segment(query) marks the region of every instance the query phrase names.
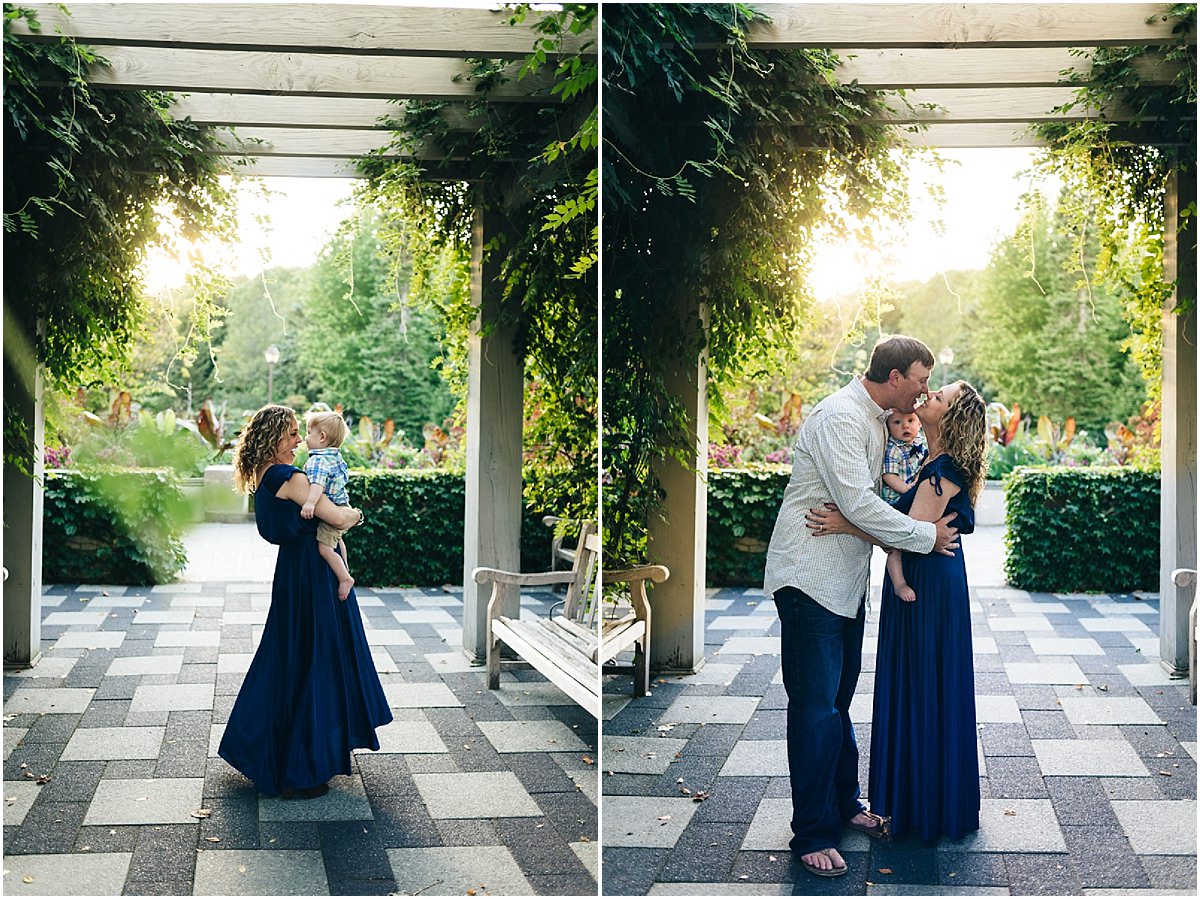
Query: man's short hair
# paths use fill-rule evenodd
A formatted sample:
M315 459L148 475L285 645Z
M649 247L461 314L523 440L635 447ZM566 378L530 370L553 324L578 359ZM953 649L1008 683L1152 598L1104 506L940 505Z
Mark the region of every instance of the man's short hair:
M329 446L339 447L348 435L349 429L341 415L337 412L327 411L315 411L308 414L306 418L306 427L310 432L314 429L324 431L329 439Z
M895 335L878 340L875 344L865 376L870 382L887 383L891 370L896 370L905 376L913 363L920 362L926 367L932 369L935 363L934 356L928 347L920 340L902 335Z

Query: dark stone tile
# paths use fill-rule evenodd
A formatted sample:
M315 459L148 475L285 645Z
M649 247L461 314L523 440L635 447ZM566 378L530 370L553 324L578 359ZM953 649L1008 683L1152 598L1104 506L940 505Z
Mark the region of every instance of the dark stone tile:
M619 712L613 719L605 723L605 732L620 735L656 735L655 727L664 709L644 705L641 700L635 700Z
M737 777L735 783L726 788L719 781L717 787L711 791L709 798L699 803L692 819L692 824L727 822L741 822L748 823L752 821L769 783L769 777Z
M127 880L122 895L142 895L181 896L190 895L193 888L192 878L180 878L175 880L159 880L153 881L139 880L133 881Z
M212 715L212 724L227 724L229 716L235 701L236 697L231 695L214 695Z
M232 798L240 796L250 796L257 797L257 791L252 782L244 775L234 769L222 759L208 759L203 790L203 795L207 801L210 798Z
M740 846L748 828L748 822L699 823L691 822L672 849L658 877L659 881L690 882L720 882L732 879L730 874Z
M787 733L787 715L785 710L773 711L757 711L743 729L742 739L751 740L779 740L786 739Z
M936 849L916 839L884 842L872 841L870 856L871 870L867 879L880 883L937 884L938 869ZM884 875L880 869L890 869L892 873Z
M199 836L199 846L208 849L249 849L260 848L259 837L258 804L257 798L246 795L229 798L208 798L203 804L211 813L209 817L200 821ZM210 842L211 837L218 837L219 843Z
M22 744L49 743L66 743L78 725L82 716L78 714L41 714L36 720L22 739Z
M60 761L55 767L49 782L43 785L39 793L39 800L46 802L65 802L90 801L105 770L106 763L102 761Z
M575 792L576 785L560 766L544 753L512 753L502 755L504 765L516 775L527 792L533 793L548 792Z
M79 827L73 852L81 852L86 851L94 853L125 852L133 853L140 835L140 827L136 825L95 825Z
M327 874L330 895L361 896L379 895L380 896L395 895L396 886L394 880L390 875L385 879L370 880L352 879L345 879Z
M192 824L175 825L146 825L141 827L138 842L131 859L126 882L143 881L155 882L164 881L191 880L194 874L198 844L199 826Z
M668 857L670 850L635 847L616 847L604 846L602 854L602 870L605 895L645 895L656 880L658 872Z
M1195 891L1197 884L1197 856L1152 856L1144 855L1137 858L1149 881L1152 889L1179 889Z
M164 740L155 770L155 777L201 777L205 772L207 763L209 742L207 738L202 741L198 740Z
M783 776L777 776L769 779L767 788L764 794L764 798L791 798L791 782L789 777Z
M1043 778L1060 824L1064 826L1087 825L1101 827L1117 826L1119 822L1096 777L1065 777L1055 776Z
M1024 799L1047 798L1048 795L1037 760L1033 758L1007 757L997 757L987 759L987 773L990 784L991 797L998 799Z
M456 748L454 744L450 746L449 758L453 760L458 770L473 772L484 772L501 770L506 768L502 756L483 738L476 740L469 740L459 745L470 748Z
M526 877L538 895L579 896L595 896L597 891L597 884L588 873L573 875L555 875L533 874L526 873Z
M181 684L215 684L217 673L217 666L215 662L202 664L182 664L176 683Z
M585 837L592 842L598 840L597 807L590 802L587 797L578 792L572 793L541 793L532 797L545 814L548 821L566 842L578 842Z
M716 784L719 773L727 759L716 756L696 756L691 758L685 757L671 763L665 774L661 775L656 790L661 795L671 795L671 790L678 794L682 792L680 788L685 787L691 790L693 794L699 790L711 790Z
M976 695L1007 695L1012 689L1006 674L995 672L984 672L976 671L974 677Z
M1146 759L1147 764L1152 772L1156 772L1158 788L1167 799L1196 799L1197 775L1196 762L1189 758L1180 760L1164 759Z
M113 760L106 763L103 779L148 779L153 777L156 764L156 760Z
M132 639L126 630L126 637L120 645L111 651L114 658L142 657L154 655L154 638L146 639Z
M207 744L211 731L211 714L203 710L188 710L186 711L170 711L168 717L168 722L164 736L164 741L203 741Z
M482 738L482 732L471 717L462 709L454 708L425 709L426 716L443 739L461 742L460 737Z
M586 876L586 869L562 836L535 818L503 818L494 820L496 831L523 871L529 874L546 874L576 876Z
M1061 704L1053 686L1036 684L1026 685L1012 685L1010 689L1004 692L1010 692L1016 699L1019 707L1023 713L1027 710L1037 710L1061 712Z
M697 729L683 750L683 756L688 757L703 755L711 755L726 758L740 737L743 729L743 725L729 725L713 724ZM669 736L675 736L673 731Z
M360 774L369 797L392 795L417 795L417 790L404 755L379 755L371 753L364 753L355 757Z
M80 720L79 727L122 727L131 705L131 700L97 700L93 699Z
M88 802L43 802L36 800L10 840L6 829L4 850L6 854L66 853L72 851L88 806Z
M1014 895L1078 895L1082 888L1069 856L1064 854L1020 853L1005 854L1005 862L1009 875L1010 888Z
M441 837L441 844L447 846L501 845L502 841L496 829L496 819L453 819L435 821L437 829Z
M241 674L218 674L215 681L214 696L236 696L240 690L245 676Z
M1130 800L1139 799L1160 800L1165 798L1158 784L1165 778L1141 777L1114 777L1101 779L1101 786L1105 796L1111 800Z
M258 844L262 849L281 850L316 850L320 848L320 839L316 824L311 822L261 822L258 826Z
M1064 826L1061 829L1081 886L1086 889L1144 889L1150 887L1149 879L1139 866L1128 840L1120 827Z
M1021 712L1025 728L1030 739L1076 739L1076 734L1065 713L1060 709L1055 711L1037 710L1029 710Z
M391 795L372 798L372 808L377 828L376 832L382 845L388 848L432 847L442 845L441 836L436 825L419 796L408 796Z
M67 688L99 688L102 682L106 680L105 673L109 663L95 664L89 659L79 661L62 681L62 687Z
M140 685L141 677L136 675L127 676L108 676L103 678L102 682L98 685L93 697L93 702L100 700L129 700L133 698L135 689Z
M317 825L323 859L330 882L355 880L384 881L392 880L393 872L374 822L354 821L325 821Z
M28 773L35 777L52 772L66 744L65 742L55 743L36 743L30 744L23 741L14 750L4 764L4 780L29 780Z
M939 851L937 855L938 871L938 883L953 886L1008 886L1008 876L1002 855L990 853L955 852Z
M1032 758L1034 754L1031 741L1024 725L1015 723L986 723L978 726L985 756L989 758L1009 756L1028 757ZM991 770L990 761L987 768Z

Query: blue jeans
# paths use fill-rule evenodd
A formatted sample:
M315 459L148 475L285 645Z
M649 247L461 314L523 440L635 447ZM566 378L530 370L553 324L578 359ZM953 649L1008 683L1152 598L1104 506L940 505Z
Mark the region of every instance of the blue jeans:
M781 622L782 674L788 698L787 721L787 744L793 808L791 849L796 856L839 845L843 824L865 808L859 801L858 765L859 755L849 711L860 671L865 615L861 605L855 619L845 618L829 611L799 589L785 586L773 595Z

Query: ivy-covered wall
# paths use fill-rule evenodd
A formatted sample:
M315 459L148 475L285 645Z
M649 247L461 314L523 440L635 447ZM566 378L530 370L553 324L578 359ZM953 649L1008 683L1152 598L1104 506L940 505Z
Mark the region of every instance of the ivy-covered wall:
M708 478L708 534L706 560L708 585L716 586L743 585L762 585L767 547L790 472L786 467L775 469L710 471Z

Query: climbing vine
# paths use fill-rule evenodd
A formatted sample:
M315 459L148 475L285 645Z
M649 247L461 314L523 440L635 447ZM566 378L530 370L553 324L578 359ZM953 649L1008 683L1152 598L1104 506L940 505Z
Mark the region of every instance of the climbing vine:
M234 220L231 194L221 182L213 130L169 117L170 95L159 92L91 89L86 78L93 67L106 64L101 55L67 37L43 37L34 11L4 5L4 235L5 367L24 382L40 362L49 387L72 385L125 364L143 313L140 267L150 246L171 241L158 230L164 216L177 219L182 238L233 232ZM5 400L5 459L29 473L34 451L30 434L7 393ZM204 337L218 314L215 298L199 289L208 299L196 306L197 337ZM32 37L12 31L20 19L36 34Z
M798 337L814 303L807 282L816 228L845 229L852 221L901 216L907 205L904 160L886 126L877 119L884 100L856 84L837 84L834 54L820 50L760 50L746 43L746 26L767 16L747 5L698 4L622 4L607 8L604 17L604 142L602 150L605 272L603 301L605 548L614 565L635 560L644 552L646 529L662 498L654 469L666 457L688 465L696 444L673 385L694 376L702 353L707 360L709 391L718 399L723 383L765 367ZM701 322L698 300L707 308L708 323Z
M526 375L526 502L532 507L561 511L568 517L597 517L596 424L597 164L596 58L591 40L567 51L565 39L586 36L595 27L596 4L567 4L552 12L536 12L523 3L507 12L511 26L532 21L536 42L517 70L497 60L475 60L469 77L478 95L468 102L408 102L393 122L393 142L361 161L364 182L357 196L387 214L381 234L398 264L412 265L408 299L440 310L450 347L443 365L451 382L464 389L467 338L477 313L469 291L472 227L477 210L484 210L499 224L484 252L497 263L501 320L516 327L518 350L524 354ZM497 102L494 90L513 76L529 85L538 102Z

